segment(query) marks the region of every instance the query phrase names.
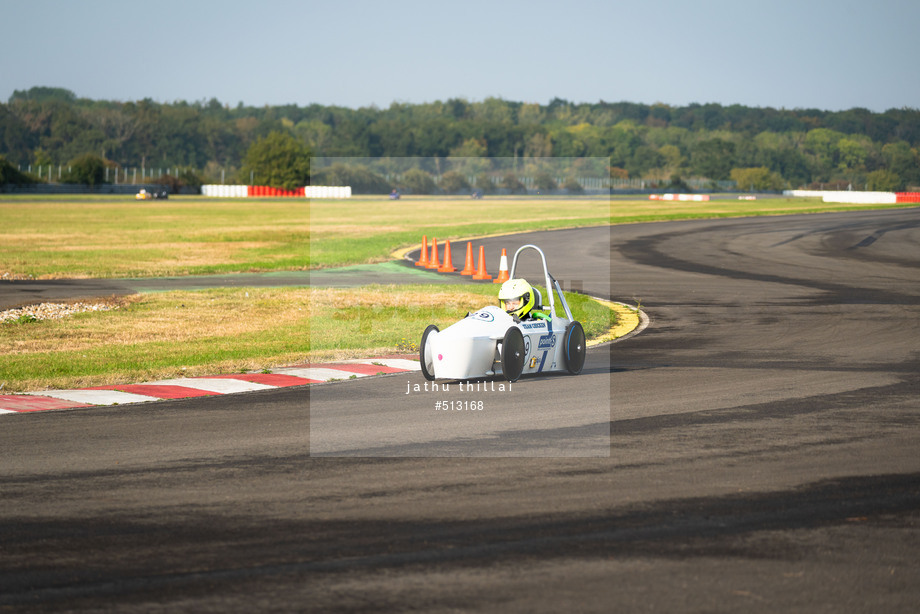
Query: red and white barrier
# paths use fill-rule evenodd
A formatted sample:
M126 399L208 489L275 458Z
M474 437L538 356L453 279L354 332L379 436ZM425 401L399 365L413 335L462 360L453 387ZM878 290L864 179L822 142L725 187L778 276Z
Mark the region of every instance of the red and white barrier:
M352 191L350 186L308 186L299 188L295 190L287 190L266 186L228 185L207 184L201 186L201 192L204 196L226 198L265 197L294 197L342 199L351 197Z
M710 200L710 195L706 194L651 194L648 199L653 200L678 201L694 201L701 202Z
M247 196L252 197L304 197L304 188L299 188L295 190L286 190L269 186L245 186L248 188L248 192Z

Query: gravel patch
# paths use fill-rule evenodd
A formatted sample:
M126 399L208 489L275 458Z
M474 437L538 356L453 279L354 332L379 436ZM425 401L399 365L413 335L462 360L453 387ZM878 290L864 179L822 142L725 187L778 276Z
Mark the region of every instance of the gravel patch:
M75 303L44 303L0 312L0 323L5 323L19 321L50 320L62 319L68 316L80 313L98 311L110 311L118 308L118 304L104 303L73 302Z

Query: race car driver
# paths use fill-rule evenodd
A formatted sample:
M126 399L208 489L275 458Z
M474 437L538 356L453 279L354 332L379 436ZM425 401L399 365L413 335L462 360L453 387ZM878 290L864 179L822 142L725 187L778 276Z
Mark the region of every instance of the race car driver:
M518 278L508 280L502 284L498 296L501 308L514 318L521 320L527 320L538 319L549 320L551 316L534 310L539 294L526 280Z

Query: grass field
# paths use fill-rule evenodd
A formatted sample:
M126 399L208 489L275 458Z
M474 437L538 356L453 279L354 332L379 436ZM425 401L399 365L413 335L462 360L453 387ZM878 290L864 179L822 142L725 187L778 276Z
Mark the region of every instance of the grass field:
M443 240L500 233L613 223L794 213L867 208L863 206L831 205L812 199L779 198L754 201L724 200L697 203L589 198L555 199L515 198L489 199L405 197L397 202L381 198L315 201L284 199L210 199L202 197L175 197L165 201L137 201L121 196L91 197L34 197L0 196L0 274L47 278L175 276L231 272L305 269L387 261L394 248L418 244L423 234Z
M357 198L345 201L312 201L276 199L212 199L181 196L164 201L137 201L123 197L1 197L0 202L0 274L33 278L136 277L316 268L385 261L396 247L417 245L423 234L443 240L516 231L646 221L796 213L863 208L867 206L826 205L816 200L779 198L755 201L724 200L697 203L587 198L559 199L509 198L474 201L463 198L404 198L397 202L381 198ZM350 290L298 288L218 290L148 294L130 298L119 310L74 315L66 319L0 325L0 386L6 392L125 383L187 375L210 374L257 370L294 362L328 360L400 351L412 352L426 324L448 325L468 311L495 302L493 286L368 287ZM572 310L591 338L610 326L610 311L582 297L571 297Z

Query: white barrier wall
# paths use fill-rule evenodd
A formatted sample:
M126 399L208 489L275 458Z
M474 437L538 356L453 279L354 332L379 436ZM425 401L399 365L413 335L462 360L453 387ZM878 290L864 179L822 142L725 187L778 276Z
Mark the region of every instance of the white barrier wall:
M853 191L825 191L803 190L787 190L783 192L784 196L803 197L818 197L822 198L823 202L834 203L857 204L893 204L898 202L897 194L893 192Z
M350 186L306 186L304 195L308 198L350 198L352 195L352 190Z
M783 190L783 196L800 197L822 197L827 191L813 190Z
M892 192L868 192L846 191L832 192L824 194L822 198L823 202L857 204L893 204L897 202L897 195Z
M213 197L229 198L238 197L248 197L248 186L244 185L227 185L209 184L201 186L201 193L206 196Z

